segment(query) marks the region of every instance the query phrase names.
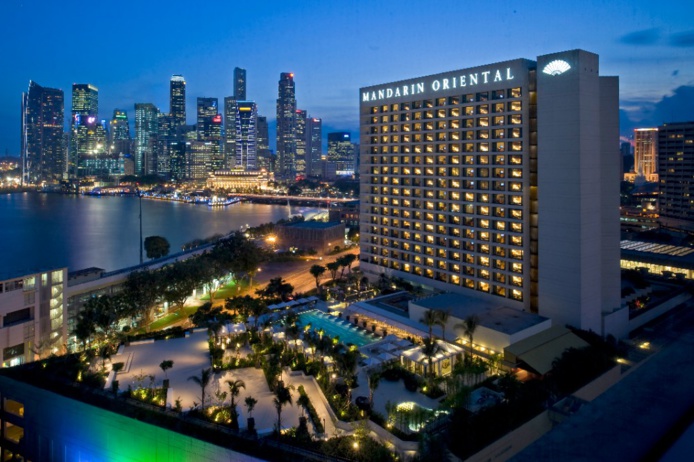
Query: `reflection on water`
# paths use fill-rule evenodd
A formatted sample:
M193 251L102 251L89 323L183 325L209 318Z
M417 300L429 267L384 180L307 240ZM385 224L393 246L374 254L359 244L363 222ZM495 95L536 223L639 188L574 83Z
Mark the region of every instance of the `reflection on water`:
M139 263L139 201L137 197L93 197L35 193L0 195L0 279L22 275L32 271L67 266L69 271L95 266L110 271ZM247 224L252 226L281 219L300 212L299 208L282 205L237 204L226 207L212 208L206 206L143 199L142 203L143 225L143 236L160 235L170 241L172 253L178 251L182 245L195 239L208 237L217 234L225 234Z

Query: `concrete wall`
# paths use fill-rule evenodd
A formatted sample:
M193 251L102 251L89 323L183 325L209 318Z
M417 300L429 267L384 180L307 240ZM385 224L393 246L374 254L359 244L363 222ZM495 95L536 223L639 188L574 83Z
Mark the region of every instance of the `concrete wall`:
M591 382L575 392L573 395L578 398L589 402L592 401L615 384L621 379L621 365L617 365L612 368Z
M467 459L466 462L485 462L504 461L509 459L546 433L552 428L552 423L549 418L548 411L544 411L539 415L515 430L507 434L501 438L478 452Z
M680 304L692 299L692 295L686 292L683 293L668 300L660 305L633 319L629 320L629 326L628 328L630 332L644 325L669 311Z

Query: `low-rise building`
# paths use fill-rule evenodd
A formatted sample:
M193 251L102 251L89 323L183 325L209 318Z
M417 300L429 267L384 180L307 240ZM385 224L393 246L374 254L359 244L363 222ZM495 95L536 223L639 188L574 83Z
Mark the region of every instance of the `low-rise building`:
M64 315L67 274L66 267L54 270L38 272L8 279L0 280L0 315L2 319L0 330L0 349L2 349L2 367L9 367L32 361L38 358L61 352L67 335L66 320Z
M313 250L320 255L327 254L337 246L342 247L344 243L345 235L345 224L336 222L305 221L286 224L277 228L277 246L284 249L295 248L308 251Z

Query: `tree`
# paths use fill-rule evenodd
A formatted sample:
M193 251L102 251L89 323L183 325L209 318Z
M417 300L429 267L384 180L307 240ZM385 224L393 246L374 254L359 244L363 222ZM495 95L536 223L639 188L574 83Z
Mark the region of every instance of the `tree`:
M172 368L174 364L174 360L164 360L159 365L162 370L165 374L165 378L168 379L168 377L167 370Z
M150 271L144 270L130 273L124 285L124 290L123 294L125 301L131 309L130 314L133 316L141 316L148 331L154 314L153 310L161 294L161 284L162 280L160 271Z
M367 377L369 389L369 401L372 410L373 408L374 394L380 383L381 375L377 372L373 372L369 374L368 373Z
M201 387L201 409L204 414L205 409L206 397L206 388L210 383L213 376L212 368L201 369L201 376L192 376L188 377L188 381L193 381Z
M252 413L254 408L257 403L257 399L256 399L251 396L247 396L244 401L247 408L248 416L250 418L252 417Z
M351 265L355 262L357 258L355 254L349 253L342 256L343 262L348 269L350 274L351 274Z
M428 375L432 379L435 375L433 369L433 358L440 350L440 348L436 341L431 338L424 339L422 350L422 353L427 357L428 367Z
M163 269L163 277L166 283L163 293L164 300L168 302L177 309L181 309L194 290L199 286L201 282L199 270L201 263L195 259L190 259L183 262L178 262Z
M325 273L327 269L325 266L319 265L312 265L309 271L311 275L315 278L316 284L316 288L320 293L320 277Z
M464 336L468 337L470 345L469 344L470 356L469 358L471 361L474 354L473 343L473 336L476 329L479 323L479 318L475 315L470 315L461 323L456 324L454 328L463 330Z
M424 315L419 321L428 327L430 341L433 337L433 326L439 324L439 318L436 311L431 309L427 309L424 313Z
M266 287L255 292L265 299L271 300L279 298L281 301L286 302L294 290L293 286L285 281L282 277L277 277L271 279Z
M450 311L448 310L436 310L437 322L437 324L441 326L442 330L442 338L445 342L446 339L445 334L446 325L450 317Z
M233 381L228 379L226 382L229 388L231 401L230 404L230 410L231 414L232 426L235 430L239 430L238 419L238 412L236 408L236 404L235 400L239 395L242 388L246 389L245 388L245 382L239 379Z
M154 259L165 257L169 254L170 245L167 239L163 237L159 236L150 236L145 238L144 243L144 247L146 251L147 258Z
M277 414L277 430L278 438L281 433L281 416L283 407L288 404L292 406L292 398L291 391L294 387L291 385L285 386L283 382L280 381L277 385L275 391L275 398L273 399L273 403L275 406Z
M297 405L301 406L302 416L306 416L305 411L307 408L310 402L307 394L300 394L299 398L297 398Z
M337 260L326 264L326 267L328 271L330 271L332 281L334 283L336 279L337 273L340 267L340 264Z

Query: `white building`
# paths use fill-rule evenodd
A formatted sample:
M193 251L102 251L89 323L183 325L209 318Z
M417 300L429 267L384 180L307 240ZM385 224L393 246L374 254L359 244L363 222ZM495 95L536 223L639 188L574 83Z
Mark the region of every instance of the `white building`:
M627 313L620 309L619 210L618 77L600 77L598 56L581 49L539 56L536 61L519 59L368 87L360 89L361 187L361 269L373 278L384 272L426 287L469 295L495 304L552 318L553 323L619 336L626 335Z
M64 352L64 346L66 339L66 322L64 314L67 268L61 268L56 270L36 273L0 281L0 313L2 320L0 331L0 347L2 351L2 367L8 367L32 361L40 357L45 357L51 354Z

